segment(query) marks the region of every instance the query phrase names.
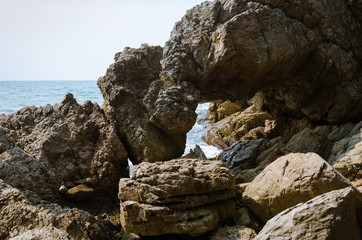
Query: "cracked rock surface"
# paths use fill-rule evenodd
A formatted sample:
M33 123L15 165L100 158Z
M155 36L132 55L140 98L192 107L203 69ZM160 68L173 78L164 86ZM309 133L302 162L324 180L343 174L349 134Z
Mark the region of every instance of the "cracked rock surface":
M243 202L256 214L265 222L282 211L299 203L307 201L317 196L330 191L347 187L353 185L347 180L324 160L315 153L291 153L276 160L268 166L247 186L243 195Z
M134 173L130 179L124 178L120 180L118 197L121 201L121 220L122 226L126 231L147 236L167 234L187 234L192 236L196 236L211 230L217 227L218 222L233 217L235 205L231 199L234 195L235 181L234 176L230 174L229 170L220 162L215 161L191 159L177 159L165 162L146 163L142 163L134 167Z

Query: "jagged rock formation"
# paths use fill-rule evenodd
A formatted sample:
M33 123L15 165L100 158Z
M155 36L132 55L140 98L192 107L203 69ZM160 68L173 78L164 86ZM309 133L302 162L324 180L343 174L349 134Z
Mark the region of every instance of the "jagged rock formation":
M328 163L315 153L299 154L301 153L291 153L276 160L267 167L247 186L243 196L243 202L256 214L265 222L280 212L301 202L305 202L317 196L330 191L347 187L351 185L344 177L331 167Z
M161 68L160 61L162 57L162 47L151 47L145 44L139 49L126 48L124 51L115 55L115 62L108 69L105 76L99 78L98 85L103 95L104 99L103 107L108 119L116 124L118 133L120 137L125 144L130 157L133 163L162 161L181 156L184 150L186 141L186 133L190 130L196 119L195 111L198 102L192 99L194 107L182 116L182 111L173 99L180 99L187 98L189 90L187 85L183 86L175 86L163 81L158 81ZM171 129L178 116L184 119L189 118L191 122L191 127ZM163 116L165 111L173 117L168 119ZM160 91L162 87L165 89L167 84L167 90ZM197 92L189 94L191 95L196 94L197 99ZM162 100L158 99L162 96ZM157 106L158 110L154 110Z
M255 240L280 239L288 239L292 240L303 239L307 240L312 239L319 239L338 240L342 239L351 240L356 240L360 239L360 234L356 220L356 193L351 187L333 191L332 191L316 197L305 203L299 204L280 213L273 218L269 220L260 233L256 236ZM360 206L361 202L358 203Z
M233 217L234 211L234 203L231 199L234 195L235 180L228 170L221 162L204 160L190 159L178 159L166 162L146 163L141 163L134 168L134 173L131 179L124 178L120 180L119 187L119 198L121 201L121 223L125 231L148 236L167 234L187 234L192 236L196 236L211 230L217 227L218 222Z
M36 192L41 198L56 201L62 198L58 190L61 185L86 178L90 179L90 187L94 188L95 192L100 195L107 195L110 200L117 194L117 186L120 177L128 176L127 167L127 153L116 133L114 126L108 123L102 111L99 106L88 101L81 106L76 101L71 94L67 94L61 103L53 106L49 105L42 107L26 107L13 114L0 118L0 140L1 144L0 161L0 178L13 187Z
M161 77L175 83L189 81L200 91L200 98L203 102L218 99L230 100L247 99L259 91L263 97L264 108L276 116L283 114L300 118L305 116L314 121L334 123L339 123L361 117L362 101L362 71L359 66L362 56L362 33L360 21L354 14L346 1L317 1L311 0L298 2L258 0L253 2L219 0L211 2L205 2L193 8L176 24L164 49Z

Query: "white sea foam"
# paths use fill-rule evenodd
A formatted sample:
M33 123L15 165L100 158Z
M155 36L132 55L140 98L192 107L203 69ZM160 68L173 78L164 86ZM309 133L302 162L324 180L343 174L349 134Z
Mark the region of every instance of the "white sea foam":
M192 129L187 133L187 137L186 148L184 154L187 154L191 151L189 150L195 148L196 145L199 145L204 152L207 158L211 158L216 156L217 155L222 151L214 146L210 146L205 143L201 138L202 135L205 130L207 123L206 119L205 119L207 111L209 107L209 103L202 103L204 104L199 104L196 110L198 117L196 122Z

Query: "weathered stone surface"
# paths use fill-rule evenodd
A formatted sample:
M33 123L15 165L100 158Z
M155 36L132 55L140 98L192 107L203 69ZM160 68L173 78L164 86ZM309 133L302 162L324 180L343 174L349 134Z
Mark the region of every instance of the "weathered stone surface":
M188 11L186 15L176 24L164 49L161 77L175 83L189 81L201 92L201 101L210 101L220 99L229 100L248 99L258 92L262 93L266 109L278 117L281 113L300 118L305 116L314 121L324 121L330 123L338 123L360 117L362 113L362 87L360 63L362 58L362 44L360 40L362 36L360 20L352 11L347 1L339 0L331 2L310 0L297 2L292 4L286 0L279 1L259 0L255 2L219 0L201 4Z
M256 236L256 234L254 230L250 228L248 228L244 226L235 226L229 227L231 226L227 226L225 227L221 227L217 229L215 233L211 236L210 240L221 240L225 239L236 240L253 240Z
M126 231L147 236L167 234L187 234L193 236L199 235L217 227L218 222L233 217L234 211L234 202L230 200L235 194L235 178L221 162L215 161L191 159L177 159L166 162L149 163L145 162L135 166L131 179L124 178L120 180L118 197L121 201L121 218L122 226Z
M340 126L336 125L327 125L310 128L306 128L289 138L282 137L278 137L271 139L264 139L248 140L237 143L225 149L217 158L224 162L226 166L230 168L231 172L236 176L236 183L250 182L267 166L279 157L283 156L289 153L298 152L303 153L314 152L328 160L329 164L334 164L337 159L345 157L341 163L347 163L340 168L345 177L351 179L355 177L358 179L359 173L358 160L361 154L358 154L359 149L361 122L357 124L349 123ZM351 165L353 159L354 165Z
M214 229L218 226L218 222L228 219L234 215L234 203L231 199L226 201L218 202L210 205L197 208L193 208L181 211L178 209L173 209L172 206L157 206L149 204L144 204L132 201L126 201L121 203L121 219L122 227L128 232L132 232L147 236L170 234L187 234L191 236L197 236Z
M78 201L80 201L88 199L94 194L94 190L85 184L81 184L79 185L74 187L68 190L67 190L65 194L67 198L72 199Z
M338 131L338 133L332 133L338 135L341 131L343 135L343 130L347 130L349 131L346 137L338 141L334 144L332 149L332 153L329 159L330 163L334 164L333 167L337 170L344 176L350 180L362 178L362 122L354 126L350 125L345 126L344 129Z
M5 183L0 178L0 239L88 239L112 239L112 235L106 230L105 226L96 220L93 216L86 212L75 208L63 208L59 205L41 200L35 193L28 191L22 192Z
M160 62L162 55L162 47L155 47L144 44L139 49L125 48L124 51L115 55L115 63L111 64L105 75L98 80L98 85L104 98L104 102L102 106L108 119L116 123L118 133L126 146L130 159L135 163L146 161L151 162L167 160L172 158L181 156L184 150L186 138L186 132L190 130L196 119L195 109L188 111L182 116L182 111L180 111L180 105L184 102L178 103L172 100L178 97L181 99L193 90L184 91L190 84L183 86L171 85L162 81L158 81L161 68ZM183 129L174 123L178 117L192 119L191 127ZM169 118L166 117L165 110L168 114ZM157 107L158 111L152 111ZM165 83L167 88L163 88Z
M240 111L246 106L246 102L242 101L232 102L228 100L226 101L221 103L217 103L211 102L207 114L207 119L210 123L214 123L219 121L232 114Z
M288 209L280 213L268 221L262 230L256 237L255 240L285 239L296 240L303 239L307 240L312 239L319 239L338 240L342 239L349 240L360 240L360 235L356 219L355 204L355 194L353 189L350 187L332 191L316 197L305 203L302 203Z
M49 105L42 107L26 107L13 114L0 118L1 139L7 139L6 151L0 152L0 178L15 188L35 191L44 199L59 200L60 196L58 189L65 182L74 182L81 179L90 178L95 192L101 195L107 194L110 199L116 194L119 178L127 176L127 153L116 133L114 126L108 123L102 111L99 106L88 101L81 106L76 101L71 94L67 94L61 103L53 106Z
M330 191L347 187L352 185L343 176L336 171L325 161L321 157L314 153L301 154L299 153L291 153L276 160L262 171L247 187L243 195L243 202L257 215L265 222L282 211L299 203L307 201L319 195Z
M241 111L233 114L213 124L205 130L205 132L202 138L207 144L212 145L221 149L224 149L241 140L245 140L247 133L258 127L264 127L265 121L271 117L267 113L257 110L253 105L243 111ZM264 137L263 133L260 137ZM252 133L248 134L252 136Z

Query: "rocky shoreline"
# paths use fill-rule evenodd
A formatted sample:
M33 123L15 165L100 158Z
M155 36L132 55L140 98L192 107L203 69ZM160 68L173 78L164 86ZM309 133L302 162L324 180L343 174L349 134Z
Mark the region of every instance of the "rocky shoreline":
M142 45L139 49L127 48L115 55L115 61L97 82L105 101L101 107L88 101L81 106L69 92L60 104L23 108L12 114L0 116L0 239L213 239L361 239L362 224L362 2L353 0L317 1L269 1L265 0L249 1L218 0L194 6L175 26L165 47ZM210 124L203 137L206 142L223 150L221 154L208 161L198 149L186 157L180 158L185 148L186 134L195 123L197 103L211 102L207 118ZM128 174L128 158L135 164L132 177Z

